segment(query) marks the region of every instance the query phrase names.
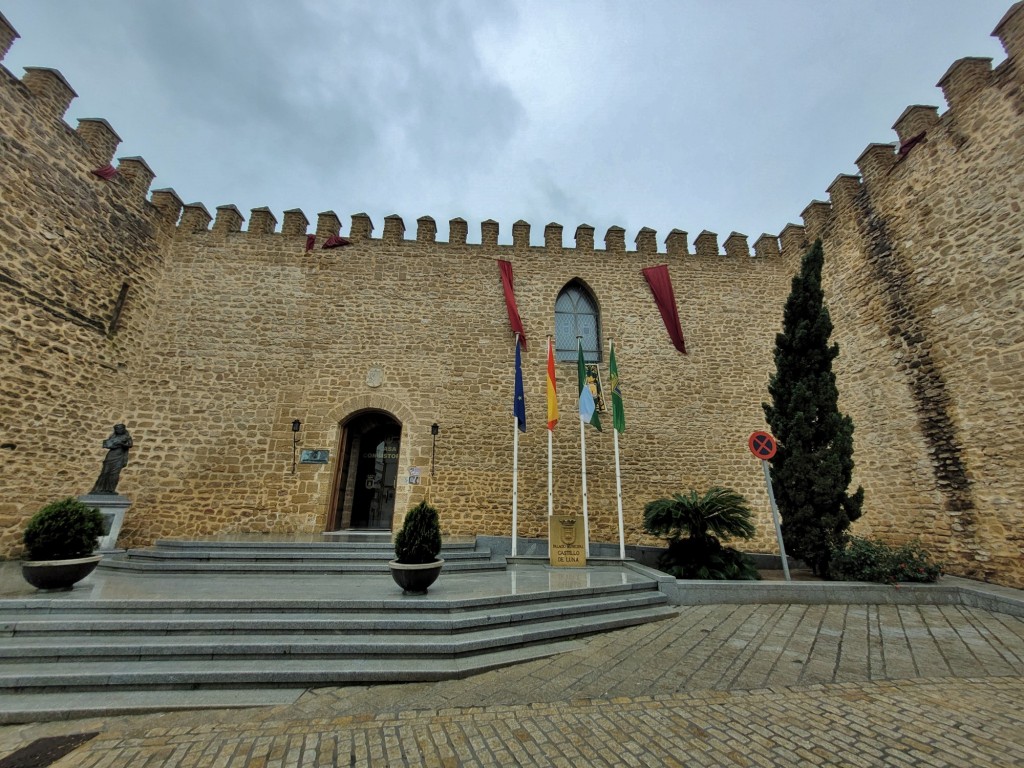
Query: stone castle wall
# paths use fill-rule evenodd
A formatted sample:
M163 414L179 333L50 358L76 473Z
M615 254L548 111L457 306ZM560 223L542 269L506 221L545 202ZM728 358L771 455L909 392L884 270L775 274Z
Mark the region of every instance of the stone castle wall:
M91 172L110 163L119 140L105 120L82 120L74 131L61 118L75 94L58 71L30 68L20 81L0 66L0 370L0 469L3 491L0 501L0 552L8 555L20 551L22 530L29 514L55 498L89 490L98 473L103 454L100 444L123 414L129 371L151 312L153 291L163 258L159 208L145 199L153 174L139 157L120 160L118 176L107 182ZM0 15L0 58L17 35Z
M871 144L858 161L860 176L837 177L827 203L812 202L797 225L758 239L751 254L745 236L702 234L688 247L686 233L673 230L659 253L654 231L642 229L628 251L624 231L614 226L595 250L593 229L582 225L568 248L560 225L549 224L539 238L524 221L513 224L513 246L497 245L498 223L481 224L481 244L467 244L467 224L453 219L450 243L435 242L433 219L421 218L413 235L398 216L387 217L379 239L365 214L353 215L346 248L321 250L326 237L343 233L337 215L322 212L313 228L301 211L286 211L279 231L272 212L256 208L246 222L233 206L218 207L215 221L201 204L183 206L170 189L146 195L152 174L140 158L121 159L113 181L90 173L112 159L117 137L103 121L84 121L73 131L61 119L73 93L57 72L31 69L20 82L0 66L0 311L0 437L5 497L0 503L0 554L17 555L23 523L44 501L89 490L103 456L99 444L116 420L127 423L137 442L119 489L134 500L121 542L142 545L158 537L323 530L334 489L345 421L369 409L386 410L401 422L400 477L416 466L429 476L433 423L439 423L433 484L399 486L395 517L430 491L447 534L510 533L513 347L496 259L513 262L516 297L529 341L523 358L529 429L520 439L520 535L543 536L546 513L545 336L553 332L555 296L571 279L582 279L598 300L604 344L601 371L607 378L607 339L615 338L628 425L621 442L627 542L644 543L642 504L660 495L722 483L746 494L759 514L754 550L775 550L760 468L746 450L746 435L765 426L761 410L788 283L809 240L822 236L826 254L825 289L841 350L836 369L843 407L855 421L855 481L866 488L865 516L856 528L893 541L920 538L956 572L1022 586L1021 469L1013 437L1022 412L1021 134L1024 4L1016 3L997 29L1009 56L994 72L984 60L962 59L942 80L950 110L912 106L895 125L903 148ZM561 422L555 432L555 512L580 508L579 429L575 411L575 364L558 364ZM614 467L609 413L605 432L586 434L592 538L616 541ZM689 355L675 351L640 269L668 263ZM301 447L329 449L329 464L292 466L292 419L302 420ZM0 56L14 39L13 29L0 16ZM110 329L123 284L129 285L116 328ZM307 231L318 235L317 250L304 251ZM384 371L380 385L366 377L372 367Z
M828 284L838 340L844 351L837 368L846 407L857 425L857 461L868 496L885 494L892 514L868 516L863 525L891 540L920 538L936 549L946 540L946 557L958 572L982 578L1024 580L1024 535L1021 530L1024 466L1013 437L1024 412L1024 327L1021 308L1024 303L1024 120L1024 52L1021 48L1024 11L1018 3L996 28L1009 57L993 70L989 59L968 58L957 61L939 81L950 109L940 116L935 106L910 106L894 125L900 145L871 144L857 161L861 177L840 177L832 186L832 210L819 209L820 228L831 260Z
M653 497L694 487L728 483L758 501L764 495L759 467L745 448L748 432L763 425L759 396L764 390L775 326L748 322L752 295L781 304L792 267L782 257L686 256L586 247L496 245L496 225L489 225L489 246L400 239L401 221L391 217L382 239L356 238L350 247L304 253L305 236L231 231L178 232L158 294L158 317L143 342L149 354L140 362L132 422L146 423L154 453L140 449L133 459L136 476L169 471L168 480L139 489L136 503L153 511L132 521L131 532L141 541L175 532L187 516L191 533L251 530L323 530L340 449L340 423L366 407L392 411L403 423L400 466L430 467L431 423L439 423L433 494L447 532L505 534L510 531L513 347L496 258L513 262L517 302L529 337L523 360L529 429L520 439L520 533L539 537L546 527L545 335L554 331L554 300L570 280L583 278L600 304L603 336L616 339L629 427L621 439L624 501L631 541L640 538L642 506ZM555 431L556 509L568 512L580 506L579 431L575 408L576 364L558 363L561 422ZM612 435L588 433L588 488L594 537L605 541L617 538ZM672 347L640 268L668 261L690 353L684 356ZM331 450L331 464L291 466L291 420L302 420L302 445ZM417 501L427 488L404 486L397 510ZM365 381L370 367L383 369L383 383L373 388ZM765 516L760 545L771 542ZM162 393L159 382L173 382L173 390ZM369 222L356 216L353 229Z

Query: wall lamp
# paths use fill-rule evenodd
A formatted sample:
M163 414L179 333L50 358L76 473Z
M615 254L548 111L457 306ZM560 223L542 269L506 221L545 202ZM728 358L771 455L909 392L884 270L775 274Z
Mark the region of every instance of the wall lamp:
M293 435L293 459L291 473L295 475L296 467L296 450L299 439L299 435L302 423L299 419L294 419L291 424L291 428Z
M434 475L435 454L436 444L436 438L439 433L439 426L436 422L431 425L432 444L431 465L431 477L435 476Z

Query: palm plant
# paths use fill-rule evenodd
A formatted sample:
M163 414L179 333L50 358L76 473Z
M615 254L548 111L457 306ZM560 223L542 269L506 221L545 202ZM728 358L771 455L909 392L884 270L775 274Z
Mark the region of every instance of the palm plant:
M644 509L644 527L647 532L668 540L668 548L660 557L658 563L660 569L679 578L718 579L760 579L759 575L751 560L737 550L722 545L720 541L732 538L749 539L755 535L755 528L751 521L751 512L744 497L732 490L715 486L701 496L693 489L687 494L679 494L649 502Z

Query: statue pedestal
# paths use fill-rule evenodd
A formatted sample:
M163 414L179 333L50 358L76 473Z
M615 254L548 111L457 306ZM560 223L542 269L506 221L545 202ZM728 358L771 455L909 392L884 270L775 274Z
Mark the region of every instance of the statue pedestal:
M79 500L88 506L98 508L104 518L104 535L100 537L98 549L100 551L115 549L118 536L121 529L126 511L131 505L131 501L126 497L116 494L87 494L79 497Z

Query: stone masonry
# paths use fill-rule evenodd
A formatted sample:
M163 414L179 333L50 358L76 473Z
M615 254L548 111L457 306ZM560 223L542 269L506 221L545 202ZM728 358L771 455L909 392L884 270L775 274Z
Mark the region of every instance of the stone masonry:
M761 469L745 448L748 433L765 427L761 409L789 282L807 245L820 236L826 251L825 288L841 353L836 370L843 408L855 422L855 480L868 494L858 530L895 542L919 537L955 573L1024 586L1023 479L1016 434L1022 413L1024 183L1024 3L1016 3L995 29L1008 55L994 70L988 60L961 59L941 78L948 109L911 106L894 125L901 144L870 144L858 160L859 176L838 176L826 202L811 202L798 224L758 238L751 251L745 235L701 232L689 249L686 232L672 230L659 252L656 232L644 227L629 250L623 229L611 227L596 248L594 228L580 224L570 245L560 224L548 223L540 237L526 221L513 223L513 245L498 245L498 222L482 222L479 243L468 243L468 223L454 219L449 242L437 242L435 220L421 216L413 233L397 215L386 218L379 238L368 215L354 214L348 232L332 210L311 221L301 212L252 210L247 223L235 206L184 205L172 190L148 191L154 175L141 158L121 158L111 180L93 173L112 163L119 137L104 120L62 121L74 92L58 71L30 68L20 80L0 65L0 456L0 556L18 556L24 523L44 502L88 490L103 458L100 443L115 422L126 422L136 443L118 489L133 500L121 543L140 546L159 537L324 531L337 487L346 424L358 414L382 410L402 424L398 474L421 467L424 484L398 486L395 517L429 493L447 534L510 534L513 348L496 259L510 260L528 344L523 356L529 429L520 439L519 534L542 537L546 528L545 336L554 330L554 300L565 284L580 279L598 302L603 346L601 369L607 387L607 344L615 339L628 425L621 442L627 542L655 543L642 534L642 505L656 496L719 484L738 489L759 513L755 550L775 549ZM554 433L556 514L580 508L579 431L575 414L575 363L557 365L562 421ZM594 540L617 539L610 413L605 433L588 432L588 489ZM689 354L674 349L640 270L668 263ZM302 420L301 447L329 449L330 461L292 468L292 420ZM18 35L0 15L0 57ZM434 422L439 424L433 481L429 476ZM325 251L323 242L341 234L352 244ZM749 309L756 302L766 320L751 323Z

